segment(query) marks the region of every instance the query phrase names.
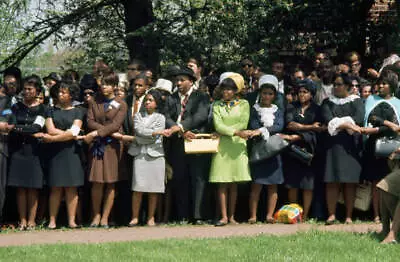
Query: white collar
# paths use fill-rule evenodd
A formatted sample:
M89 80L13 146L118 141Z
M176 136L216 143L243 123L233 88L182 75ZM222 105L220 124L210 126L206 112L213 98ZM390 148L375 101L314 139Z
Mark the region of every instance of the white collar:
M260 103L255 103L253 107L255 108L257 112L261 112L259 111L265 112L269 112L274 113L278 110L278 106L274 104L271 105L271 107L262 107L258 104Z
M181 101L186 97L184 96L190 97L190 96L194 89L194 86L192 86L185 95L182 95L178 90L178 94L179 96Z
M332 103L339 105L342 105L353 101L360 98L359 97L359 96L352 94L354 95L350 95L344 98L338 98L334 96L330 96L329 99Z

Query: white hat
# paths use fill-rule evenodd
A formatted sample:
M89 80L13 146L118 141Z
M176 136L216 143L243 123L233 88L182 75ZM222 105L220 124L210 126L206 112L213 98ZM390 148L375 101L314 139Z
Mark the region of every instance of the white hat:
M275 87L276 91L278 89L278 85L279 81L278 80L274 75L266 74L264 75L262 75L259 80L259 89L262 85L267 84L269 84Z
M159 78L156 83L154 88L157 89L169 92L171 95L172 93L172 89L173 85L171 81L167 80L168 79Z

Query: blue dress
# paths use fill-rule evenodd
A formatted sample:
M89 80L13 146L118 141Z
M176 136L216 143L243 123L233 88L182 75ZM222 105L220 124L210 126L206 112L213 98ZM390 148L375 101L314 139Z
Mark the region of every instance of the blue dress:
M282 184L284 181L281 156L278 155L257 163L251 163L250 168L253 183L267 185ZM262 111L257 111L258 104L256 104L251 108L250 119L250 129L254 130L259 129L263 129L269 133L269 135L273 135L282 131L284 127L284 115L282 110L278 108L276 110L273 114L274 117L272 126L265 127L263 120L265 116Z

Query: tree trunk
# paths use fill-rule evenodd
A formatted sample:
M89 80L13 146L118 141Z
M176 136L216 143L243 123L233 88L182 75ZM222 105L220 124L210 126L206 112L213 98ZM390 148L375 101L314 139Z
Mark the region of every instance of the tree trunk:
M145 26L154 21L153 9L151 0L124 0L123 2L125 17L125 24L126 26L125 31L127 36L125 41L129 52L130 59L138 59L142 61L150 68L157 71L159 64L159 55L157 41L153 41L152 34L144 33L137 34L137 30Z

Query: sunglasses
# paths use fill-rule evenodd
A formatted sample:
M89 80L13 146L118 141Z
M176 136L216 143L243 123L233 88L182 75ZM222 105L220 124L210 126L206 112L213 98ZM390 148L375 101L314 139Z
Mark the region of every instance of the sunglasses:
M93 96L94 94L94 92L86 92L85 91L84 96Z
M250 67L254 66L251 64L243 64L242 67L246 67L246 66Z

